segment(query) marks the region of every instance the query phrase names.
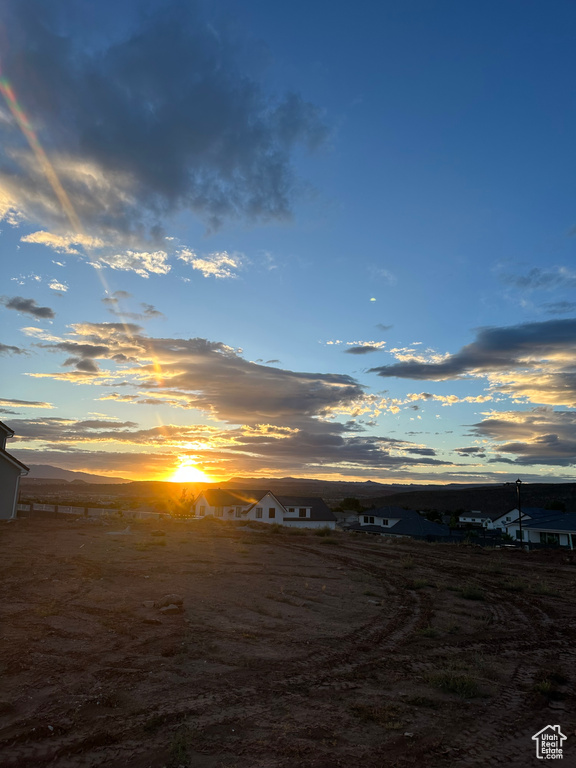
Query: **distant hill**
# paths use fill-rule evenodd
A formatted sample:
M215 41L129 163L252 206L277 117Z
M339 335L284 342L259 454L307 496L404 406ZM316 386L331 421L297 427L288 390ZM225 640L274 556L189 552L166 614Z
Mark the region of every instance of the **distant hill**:
M421 488L370 499L370 503L376 506L399 506L421 511L434 510L441 512L455 512L459 510L475 510L487 513L503 513L517 507L517 497L515 487L504 485L485 485L472 488L453 488L442 486L433 489ZM576 512L576 483L557 483L541 484L523 483L521 493L522 507L544 507L553 502L563 502L567 512Z
M49 465L30 465L30 472L23 480L24 482L32 480L35 481L39 480L64 481L72 483L107 484L115 484L128 483L132 482L130 479L104 476L84 472L67 470L57 467Z

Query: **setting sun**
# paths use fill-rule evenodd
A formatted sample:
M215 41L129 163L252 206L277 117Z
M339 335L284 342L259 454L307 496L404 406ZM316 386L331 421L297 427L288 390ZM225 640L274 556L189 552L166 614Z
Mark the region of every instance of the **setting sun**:
M183 460L180 465L168 479L172 482L211 482L210 478L190 460Z

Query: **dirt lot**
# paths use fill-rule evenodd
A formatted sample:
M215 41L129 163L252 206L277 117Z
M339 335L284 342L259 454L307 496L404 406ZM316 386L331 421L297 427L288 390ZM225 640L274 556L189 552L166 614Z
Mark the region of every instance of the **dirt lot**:
M576 598L576 566L565 552L525 553L379 539L340 533L329 536L243 527L212 521L135 523L127 534L118 523L27 519L1 524L0 764L4 766L67 766L235 768L344 768L538 765L532 735L549 724L559 724L565 736L563 766L576 765ZM143 605L174 593L183 597L182 611L174 613Z

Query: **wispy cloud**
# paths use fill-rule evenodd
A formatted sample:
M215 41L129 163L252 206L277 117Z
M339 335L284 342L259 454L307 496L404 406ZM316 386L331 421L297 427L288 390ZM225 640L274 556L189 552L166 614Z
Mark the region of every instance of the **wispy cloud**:
M0 303L2 304L8 309L14 310L20 313L28 314L38 319L52 319L56 316L52 308L39 306L34 299L28 299L17 296L12 298L6 297L0 297Z
M27 351L21 347L0 343L0 355L9 355L14 354L16 355L27 354Z
M192 266L192 268L201 272L204 277L227 278L237 278L237 271L243 266L243 257L239 254L235 253L231 254L225 251L212 253L200 258L192 250L186 249L178 253L178 259Z

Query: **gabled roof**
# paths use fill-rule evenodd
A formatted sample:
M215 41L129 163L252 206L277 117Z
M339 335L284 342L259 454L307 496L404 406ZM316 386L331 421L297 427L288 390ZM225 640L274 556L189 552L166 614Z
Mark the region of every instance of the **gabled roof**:
M240 506L253 505L269 492L265 490L246 490L242 489L236 490L214 489L206 489L198 495L195 504L202 494L210 506L216 507L225 506Z
M389 519L400 518L397 523L389 527L382 527L378 525L363 525L359 523L354 523L349 525L349 530L361 530L382 533L388 533L397 535L416 536L449 536L450 532L448 526L429 521L417 512L413 510L407 510L396 507L384 507L373 512L368 510L367 515ZM393 510L395 513L380 514L381 510Z
M391 518L401 518L405 516L407 512L418 514L412 510L406 510L397 506L384 506L373 510L365 510L359 514L362 515L367 515L386 519Z
M7 426L7 425L0 421L0 430L4 431L7 435L9 437L11 437L15 434L13 430Z
M278 500L287 510L291 507L295 508L310 508L310 516L306 519L310 520L331 522L336 520L335 516L325 503L323 499L318 497L301 497L275 496ZM299 516L292 517L285 515L283 520L300 520Z
M571 532L576 533L576 513L564 513L552 512L548 510L548 517L528 522L524 522L522 527L526 529L547 531L554 532Z
M0 448L0 457L8 461L22 470L29 472L29 468L2 448Z

